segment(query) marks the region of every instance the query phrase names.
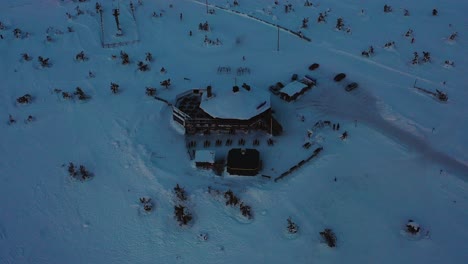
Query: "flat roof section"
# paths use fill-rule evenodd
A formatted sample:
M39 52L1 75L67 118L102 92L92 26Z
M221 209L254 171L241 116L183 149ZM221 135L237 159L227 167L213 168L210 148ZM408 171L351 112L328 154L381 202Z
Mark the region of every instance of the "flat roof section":
M202 100L200 106L206 113L215 118L230 119L247 120L264 112L270 108L270 94L266 91L262 91L254 88L248 91L240 87L238 92L233 92L232 88L226 89L217 89L213 91L214 96L210 98L206 98L206 93L203 94Z
M308 87L307 85L301 82L297 81L294 81L288 84L279 91L292 97L293 96L296 94L301 92L302 90L303 89Z
M227 161L227 167L234 170L259 170L260 162L260 154L258 150L254 149L246 149L236 148L232 149L228 152Z

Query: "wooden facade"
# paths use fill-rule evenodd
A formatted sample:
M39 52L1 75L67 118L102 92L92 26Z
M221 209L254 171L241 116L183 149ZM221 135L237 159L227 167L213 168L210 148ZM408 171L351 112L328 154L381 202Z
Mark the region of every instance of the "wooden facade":
M271 108L269 108L247 120L231 118L217 118L213 117L207 113L199 106L202 99L202 95L205 90L201 89L187 91L176 98L176 102L173 106L173 120L184 127L186 135L187 134L209 133L213 131L225 133L232 133L237 130L248 131L260 130L275 135L279 135L282 131L281 125L273 118Z

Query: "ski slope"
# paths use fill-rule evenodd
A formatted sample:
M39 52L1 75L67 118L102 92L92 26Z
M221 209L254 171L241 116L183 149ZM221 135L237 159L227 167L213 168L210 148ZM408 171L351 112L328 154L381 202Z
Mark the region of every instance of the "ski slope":
M5 27L0 32L0 90L0 202L0 263L445 263L465 263L468 258L466 243L468 236L468 127L467 80L468 64L467 25L464 12L468 4L459 0L412 2L396 0L391 3L394 12L383 13L384 1L328 0L305 7L303 0L275 1L239 1L239 7L232 6L232 1L208 0L216 14L207 15L205 1L176 0L135 1L134 21L127 1L102 1L105 17L105 28L115 28L111 10L120 5L123 36L118 38L112 31L101 32L100 16L95 13L95 1L49 0L0 1L0 20ZM271 93L270 103L284 130L282 135L274 138L275 146L267 146L266 141L271 136L261 133L232 135L235 148L238 139L245 138L249 148L257 137L263 165L262 174L276 177L310 155L317 146L325 149L314 159L278 183L264 177L215 176L212 172L196 169L187 152L186 139L171 120L172 109L162 102L145 95L145 87L157 87L156 95L171 102L183 91L212 85L214 93L228 94L234 84L246 83L265 92L276 82L288 83L293 73L313 75L318 85L294 102L287 103ZM186 189L193 220L187 227L180 227L173 216L177 202L173 190L177 183ZM236 209L225 206L224 199L207 192L209 187L223 192L230 189L253 209L253 219L247 220ZM66 169L69 162L85 165L95 176L89 181L81 182L70 177ZM446 91L450 99L444 104L412 87L415 81L424 89ZM86 101L64 99L55 89L72 93L78 86L92 98ZM338 237L337 248L329 248L318 234L325 228L332 228ZM409 218L424 228L420 237L412 237L401 231ZM416 65L410 63L414 52L431 51L432 62ZM308 42L285 30L280 30L280 48L277 52L277 28L269 23L294 31L302 31L312 42ZM299 225L299 234L293 237L286 234L286 220L289 216ZM137 62L144 61L146 51L154 56L148 72L138 71ZM139 201L139 197L152 197L155 210L146 214ZM314 123L326 119L341 126L339 132L327 127L314 129ZM102 40L133 43L112 48L103 48ZM349 33L335 30L337 17L342 17ZM15 99L26 94L33 96L30 104L19 104ZM349 93L343 89L348 82L359 82L359 88ZM130 65L121 65L120 50L129 53ZM50 58L51 68L40 67L38 56ZM328 11L327 23L316 23L318 13ZM368 58L360 56L372 44L376 54ZM229 66L234 70L227 74L216 73L219 66ZM340 72L347 73L342 83L333 82L333 77ZM110 82L119 83L120 93L111 94ZM89 59L80 63L74 58L82 50ZM207 21L211 27L208 32L198 30L198 25ZM414 30L415 43L403 35L410 28ZM235 68L250 68L250 74L237 75ZM161 87L160 82L170 77L172 84L168 89ZM18 40L13 33L19 27L26 36ZM221 157L229 148L212 146ZM205 36L223 44L211 45L204 42ZM192 138L201 146L206 137L201 135ZM320 62L320 68L311 73L307 67ZM209 140L228 139L228 135L213 135ZM285 13L283 6L291 3L295 11ZM299 27L306 16L310 19L306 29ZM455 67L445 67L444 60L454 60ZM383 48L388 41L395 41L395 48ZM28 53L33 60L23 61L21 53ZM446 39L454 32L459 32L454 42ZM301 147L306 142L314 143L309 150ZM346 140L339 139L345 130L350 134ZM437 17L430 14L434 7L440 12ZM403 16L403 8L410 10L410 16ZM85 14L76 16L77 5ZM9 114L17 121L8 124ZM200 234L207 234L208 240L200 239ZM315 130L310 139L307 130Z

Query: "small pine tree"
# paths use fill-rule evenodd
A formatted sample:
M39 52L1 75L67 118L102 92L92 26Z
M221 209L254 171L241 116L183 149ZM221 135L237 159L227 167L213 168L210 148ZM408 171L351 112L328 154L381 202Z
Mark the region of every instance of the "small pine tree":
M87 179L91 177L91 175L88 170L84 167L86 166L80 165L79 168L80 173L83 180Z
M226 204L227 205L234 205L234 206L238 204L239 203L239 199L236 197L232 191L232 190L229 189L229 190L225 192L224 197L227 199Z
M290 216L287 220L287 229L290 234L294 234L298 232L298 228L297 224L292 221L291 217Z
M332 230L328 228L327 228L323 230L325 231L320 232L320 234L325 241L329 247L336 247L336 244L337 240L336 236Z
M338 30L342 30L344 26L344 23L342 18L338 18L337 21L336 27Z
M243 216L249 218L247 219L251 219L252 217L251 208L250 206L245 204L242 201L239 206L239 208Z
M176 184L175 188L174 186L174 191L178 199L182 201L186 201L187 199L186 193L184 188L179 186L179 184Z
M71 162L70 161L68 168L69 175L73 177L76 176L76 170L75 165Z
M110 88L112 92L112 93L117 94L119 91L119 85L115 83L111 82L111 84Z

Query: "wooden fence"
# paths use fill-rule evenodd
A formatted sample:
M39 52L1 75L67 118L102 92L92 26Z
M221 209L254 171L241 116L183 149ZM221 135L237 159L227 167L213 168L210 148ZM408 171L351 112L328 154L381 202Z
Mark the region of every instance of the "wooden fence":
M307 158L308 159L302 160L300 162L293 166L288 170L284 172L279 176L274 179L275 182L282 179L301 167L308 162L318 155L323 149L323 147L318 147L320 148L315 149L312 155Z
M243 15L253 19L270 25L281 29L284 31L286 31L306 41L311 42L311 39L303 34L297 31L292 30L280 25L276 24L270 22L254 16L249 14L245 13L235 10L229 9L225 7L220 6L211 4L210 6L223 10ZM201 3L203 2L198 1Z

